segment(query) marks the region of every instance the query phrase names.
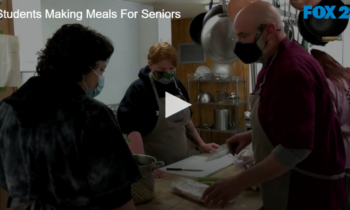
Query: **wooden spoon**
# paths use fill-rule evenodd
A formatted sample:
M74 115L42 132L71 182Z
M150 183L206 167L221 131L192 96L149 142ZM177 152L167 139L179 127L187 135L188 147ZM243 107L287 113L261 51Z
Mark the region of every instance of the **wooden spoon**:
M228 3L227 7L227 11L229 19L233 22L236 16L239 12L240 10L254 2L258 1L260 0L230 0Z
M322 1L320 0L290 0L290 4L297 10L303 11L304 6L307 5L311 5L313 7L317 5Z

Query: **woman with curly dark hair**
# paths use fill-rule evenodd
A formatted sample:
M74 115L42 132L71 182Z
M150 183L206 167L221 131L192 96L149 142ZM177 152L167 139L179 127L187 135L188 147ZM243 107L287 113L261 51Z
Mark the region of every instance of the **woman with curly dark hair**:
M114 209L127 210L135 209L131 194L131 184L141 178L139 170L126 143L113 113L107 106L93 99L101 92L104 84L104 79L103 75L108 61L114 51L113 45L107 38L93 30L78 24L68 24L61 27L47 42L45 48L39 52L37 68L38 76L32 77L14 94L0 102L0 187L9 192L11 198L8 205L12 209L26 209L30 206L40 209L40 204L47 209L55 208L59 210L93 209L108 210Z

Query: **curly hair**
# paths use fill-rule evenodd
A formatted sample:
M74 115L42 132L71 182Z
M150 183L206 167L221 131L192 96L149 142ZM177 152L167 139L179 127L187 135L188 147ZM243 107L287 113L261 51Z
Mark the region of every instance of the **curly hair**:
M38 52L38 63L36 69L38 76L51 76L66 80L68 81L77 82L81 81L84 75L91 71L91 68L96 68L96 62L100 60L108 61L114 51L113 43L108 38L93 30L80 24L65 24L55 32L53 36L47 40L45 48Z

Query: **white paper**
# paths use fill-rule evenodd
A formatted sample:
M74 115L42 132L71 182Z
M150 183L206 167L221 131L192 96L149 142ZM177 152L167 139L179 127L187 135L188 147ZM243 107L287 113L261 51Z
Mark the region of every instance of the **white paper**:
M19 65L19 40L17 36L4 35L0 35L0 87L19 87L21 83L21 77Z
M202 196L204 192L209 186L202 183L197 182L191 179L182 178L173 182L172 183L172 189L174 193L179 194L188 198L195 201L199 202L203 202L202 197Z

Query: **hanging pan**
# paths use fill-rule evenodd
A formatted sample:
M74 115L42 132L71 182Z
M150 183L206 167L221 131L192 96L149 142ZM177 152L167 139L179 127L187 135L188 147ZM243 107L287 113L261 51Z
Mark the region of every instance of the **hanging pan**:
M339 36L347 27L349 21L348 17L347 19L333 19L331 18L327 19L321 18L323 19L318 19L313 16L314 15L309 15L308 19L304 19L304 12L300 12L298 17L301 21L302 23L311 33L321 37L332 36ZM334 14L336 17L340 17L343 13L343 11L339 11L339 8L346 5L341 1L339 0L323 0L317 5L320 6L324 6L329 5L336 6L334 10Z
M205 25L207 21L213 17L218 15L222 15L223 13L223 7L220 5L218 5L212 8L209 7L210 10L207 12L203 20L203 26Z
M317 5L322 1L320 0L290 0L290 4L297 10L303 11L304 6L309 5L313 7Z
M193 19L190 24L189 30L190 36L193 42L198 45L201 45L201 35L203 27L203 20L206 14L206 12L205 12L203 13L202 13L193 18Z
M223 12L222 14L218 14L214 16L207 20L203 27L201 38L202 47L207 56L211 58L214 62L226 64L235 62L238 58L234 52L235 42L233 38L233 26L232 21L228 18L227 14L227 10L226 3L223 3L222 8Z
M299 15L298 23L298 27L300 35L304 38L302 39L313 45L321 46L325 46L329 41L333 41L338 40L340 39L336 36L321 36L317 35L309 30L304 23L303 19L301 17L300 19L300 14L304 13L301 11Z

